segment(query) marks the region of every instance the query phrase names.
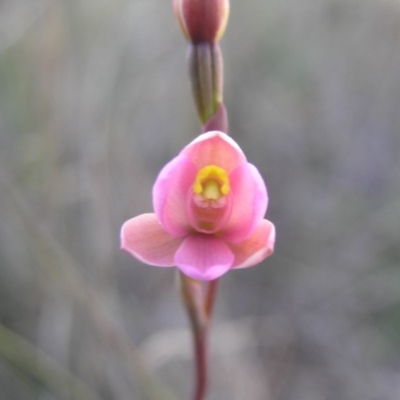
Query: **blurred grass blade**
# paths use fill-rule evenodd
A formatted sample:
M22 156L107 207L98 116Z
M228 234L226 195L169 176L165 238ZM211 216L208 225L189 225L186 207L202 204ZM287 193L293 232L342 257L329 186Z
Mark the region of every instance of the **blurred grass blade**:
M0 356L25 376L42 385L48 390L63 399L80 400L100 400L96 393L90 387L68 371L62 367L47 355L39 350L19 335L0 324Z
M83 271L68 252L51 236L47 233L43 227L30 211L22 198L13 188L4 174L0 172L0 183L10 197L15 210L27 229L43 262L42 268L45 268L46 276L52 278L52 283L58 286L63 293L77 302L85 311L95 326L100 337L116 358L124 364L128 374L137 381L146 399L151 400L176 400L175 396L160 382L147 372L146 368L136 351L130 339L116 327L103 302L93 286L88 284L79 271Z

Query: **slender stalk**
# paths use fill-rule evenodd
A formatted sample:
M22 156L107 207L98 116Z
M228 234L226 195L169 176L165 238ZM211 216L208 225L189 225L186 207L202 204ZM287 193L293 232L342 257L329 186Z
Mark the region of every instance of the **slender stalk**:
M194 335L195 360L196 370L196 383L195 390L193 398L195 400L203 400L205 397L207 386L208 377L207 370L207 339L208 327L204 327L198 335Z
M207 286L198 281L192 279L181 273L181 286L182 296L190 321L193 337L195 364L195 368L196 382L193 396L193 400L204 400L206 394L208 382L208 371L207 346L209 323L215 299L218 280L210 281Z
M219 279L215 279L215 280L209 282L208 284L206 297L205 306L205 313L207 317L207 319L209 324L210 320L213 310L216 296L218 287Z

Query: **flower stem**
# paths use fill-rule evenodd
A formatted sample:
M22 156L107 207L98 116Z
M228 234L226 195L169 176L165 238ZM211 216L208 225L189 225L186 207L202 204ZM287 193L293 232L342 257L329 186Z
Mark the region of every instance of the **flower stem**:
M213 280L208 283L206 299L205 306L205 311L207 318L209 324L212 313L215 301L218 285L219 279L214 279L216 280Z
M200 332L200 335L194 335L195 360L196 368L196 384L193 399L196 400L203 400L205 397L207 386L207 332L207 327Z
M208 379L207 344L210 318L211 316L216 295L218 280L210 281L207 285L192 279L181 273L181 285L182 297L189 316L193 336L195 361L196 379L196 383L194 391L193 400L204 400L206 394Z

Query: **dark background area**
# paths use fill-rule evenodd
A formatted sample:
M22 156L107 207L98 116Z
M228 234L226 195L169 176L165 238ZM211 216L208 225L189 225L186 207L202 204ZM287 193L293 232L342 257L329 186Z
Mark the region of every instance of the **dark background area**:
M185 63L186 44L173 17L170 0L2 0L0 10L0 400L79 400L186 399L192 386L192 352L186 316L180 301L176 271L145 266L119 250L119 228L126 219L151 210L151 188L159 170L200 132ZM221 44L225 61L225 100L230 117L230 133L261 172L269 189L270 204L267 216L277 227L276 254L255 268L231 272L222 278L212 327L210 400L396 400L400 398L400 5L397 0L231 0L231 19ZM168 397L160 382L174 395Z

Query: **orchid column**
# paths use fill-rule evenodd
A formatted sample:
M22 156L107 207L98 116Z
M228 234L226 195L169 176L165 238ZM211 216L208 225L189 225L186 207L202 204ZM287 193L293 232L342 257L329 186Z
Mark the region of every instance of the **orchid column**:
M194 99L202 126L202 132L162 169L157 178L152 191L154 213L142 214L125 222L121 229L121 248L146 264L161 267L177 267L180 273L182 297L190 318L194 341L196 381L193 400L204 400L207 386L207 343L208 329L219 278L230 270L251 267L261 262L273 252L275 240L275 228L273 223L264 218L268 203L267 189L263 179L256 167L250 163L237 143L228 136L227 114L223 101L223 68L222 55L218 42L226 27L229 11L229 0L174 0L174 12L189 43L188 57L190 77Z

